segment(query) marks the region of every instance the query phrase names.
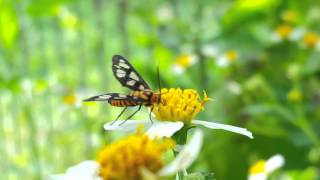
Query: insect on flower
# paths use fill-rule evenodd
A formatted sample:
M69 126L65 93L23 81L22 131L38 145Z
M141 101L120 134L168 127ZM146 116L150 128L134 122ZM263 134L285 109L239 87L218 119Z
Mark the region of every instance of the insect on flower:
M151 107L151 111L150 112L149 117L152 123L151 114L153 108L153 104L161 102L161 94L153 92L149 86L128 61L128 60L123 57L119 55L114 55L112 59L112 69L113 73L116 78L121 84L121 85L126 87L132 90L131 94L110 93L94 96L84 100L85 101L107 101L110 105L120 107L124 107L124 108L113 122L116 122L119 118L125 111L129 107L138 106L138 109L125 120L127 120L134 116L141 108L142 106ZM158 71L158 81L160 90L160 85L159 68Z

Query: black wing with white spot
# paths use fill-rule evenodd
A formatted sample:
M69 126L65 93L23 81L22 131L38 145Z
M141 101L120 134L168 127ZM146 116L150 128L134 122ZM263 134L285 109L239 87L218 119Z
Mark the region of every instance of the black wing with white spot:
M124 95L120 95L119 93L109 93L105 94L94 96L84 100L82 101L108 101L114 99L124 99L128 96Z
M128 95L116 93L109 93L105 94L94 96L84 100L82 101L106 101L112 105L115 106L134 106L146 104L148 103L148 100L138 97L132 95Z
M107 93L105 94L94 96L84 100L82 101L101 101L118 100L133 100L138 99L130 95L126 95L117 93Z
M147 84L142 78L128 61L123 57L119 55L114 55L112 59L112 70L114 74L114 75L119 81L122 85L123 86L130 88L130 89L138 91L150 89L150 88Z

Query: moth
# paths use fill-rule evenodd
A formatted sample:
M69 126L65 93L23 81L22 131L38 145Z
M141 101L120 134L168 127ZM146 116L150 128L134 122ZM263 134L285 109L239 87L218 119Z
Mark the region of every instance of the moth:
M132 117L140 110L142 106L151 107L149 117L152 122L151 113L153 108L153 104L160 103L161 99L161 94L153 92L149 86L140 75L129 62L127 59L119 55L114 55L112 59L112 70L115 77L121 84L121 85L126 87L133 91L129 94L111 93L102 94L88 98L83 101L107 101L110 105L120 107L124 107L124 108L113 122L112 124L119 119L120 116L125 112L128 107L138 106L138 109L132 114L123 122L120 125L124 123L124 122ZM158 77L159 89L160 87L159 69L158 72Z

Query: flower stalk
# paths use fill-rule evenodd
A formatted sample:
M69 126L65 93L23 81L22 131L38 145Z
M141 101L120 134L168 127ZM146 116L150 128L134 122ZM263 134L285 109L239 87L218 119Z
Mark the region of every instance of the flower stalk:
M172 137L173 141L174 139L177 145L181 145L181 146L185 145L187 141L188 131L189 130L195 127L196 126L190 125L185 125L184 127L175 133ZM177 173L178 177L179 180L183 180L184 178L185 173L181 171L180 171ZM175 157L179 154L179 150L175 149L173 149L173 152Z

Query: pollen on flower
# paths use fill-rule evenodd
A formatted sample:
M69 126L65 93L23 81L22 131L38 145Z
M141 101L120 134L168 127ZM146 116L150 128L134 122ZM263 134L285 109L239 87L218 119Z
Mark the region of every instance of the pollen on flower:
M231 51L227 51L225 55L226 55L227 59L227 60L231 62L236 60L238 57L238 53L236 51L232 50Z
M305 47L314 48L320 39L316 33L313 32L309 32L305 34L303 38L304 44L307 46Z
M64 103L71 106L76 104L76 99L77 101L76 96L74 93L70 93L72 94L69 94L65 96L64 97L63 99Z
M185 90L171 88L169 90L165 88L161 90L161 101L158 105L157 103L153 105L153 112L158 120L171 121L181 121L185 123L189 123L200 111L204 109L204 105L209 99L206 93L204 91L204 97L200 102L200 97L196 90L188 89L183 89Z
M293 28L289 25L284 24L279 26L276 28L276 33L277 33L279 37L284 38L284 39L289 37L290 34L293 30Z
M285 21L290 23L295 21L297 19L297 15L296 11L291 10L287 10L289 11L285 11L282 15L281 18Z
M251 174L256 174L263 173L265 172L266 162L267 161L261 160L257 162L252 166L250 167L249 172Z
M142 169L146 169L153 173L157 173L163 166L163 161L162 156L165 151L169 149L174 147L174 141L170 139L165 139L161 140L157 139L150 139L148 135L144 135L138 132L138 133L129 136L105 147L98 155L97 161L100 165L99 174L104 180L120 180L124 179L131 180L138 180L142 179L141 174Z
M175 64L181 67L186 68L190 66L196 62L196 58L194 56L190 55L182 55L180 56L176 59L176 60Z

